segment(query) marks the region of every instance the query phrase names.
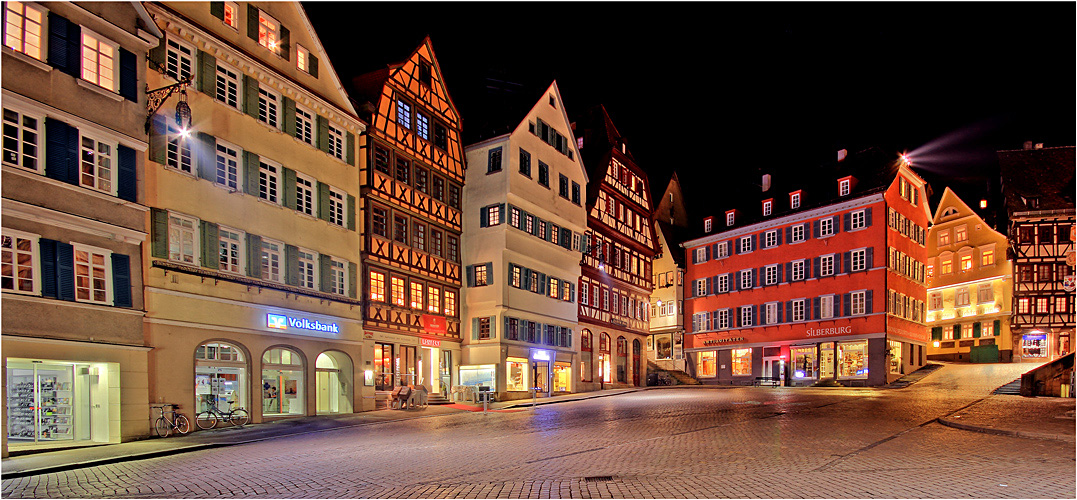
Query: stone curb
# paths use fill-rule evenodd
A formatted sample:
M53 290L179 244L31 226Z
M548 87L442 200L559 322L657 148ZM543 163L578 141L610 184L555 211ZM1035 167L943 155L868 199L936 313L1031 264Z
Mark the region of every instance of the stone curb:
M1070 443L1077 443L1077 437L1066 435L1050 434L1011 430L998 429L961 423L938 417L937 422L945 426L958 429L989 434L1016 437L1030 439L1052 440Z

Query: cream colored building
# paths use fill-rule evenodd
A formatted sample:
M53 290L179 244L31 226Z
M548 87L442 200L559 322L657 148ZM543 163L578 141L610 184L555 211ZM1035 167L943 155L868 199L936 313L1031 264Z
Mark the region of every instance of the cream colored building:
M950 189L946 188L941 197L928 235L927 298L926 324L931 328L932 340L928 350L928 359L984 362L1013 361L1013 347L1009 322L1012 298L1012 266L1006 255L1008 244L1006 236L992 229Z
M580 275L581 243L588 226L584 194L588 181L556 82L552 83L530 108L513 117L506 133L484 139L465 148L469 167L465 181L463 249L466 281L462 321L463 361L460 367L460 384L491 387L501 400L531 397L531 388L537 388L538 397L578 391L580 334L578 325L576 288Z
M144 152L148 146L145 132L144 55L162 36L141 3L41 3L4 1L3 87L2 246L2 346L4 369L3 457L9 452L121 442L147 436L149 429L147 366L149 346L144 342L140 244L145 240Z
M658 201L654 217L655 233L658 240L659 252L653 260L654 287L650 299L650 335L647 342L648 360L661 370L685 370L685 359L683 349L684 326L682 313L684 292L685 253L680 244L686 236L688 220L678 176L675 172Z
M374 409L374 389L367 373L374 343L362 331L357 264L361 248L355 199L358 194L358 140L364 129L301 6L293 2L168 2L146 6L164 33L164 42L149 53L148 89L162 88L191 78L185 94L193 115L189 136L173 118L182 94L173 94L152 118L145 183L149 239L143 249L146 308L146 338L150 345L150 394L153 402L178 403L190 417L214 404L224 411L232 405L248 408L253 422L306 415L344 413Z

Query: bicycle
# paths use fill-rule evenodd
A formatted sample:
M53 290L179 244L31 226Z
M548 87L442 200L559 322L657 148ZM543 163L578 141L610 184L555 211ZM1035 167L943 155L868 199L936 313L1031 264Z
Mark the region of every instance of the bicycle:
M161 414L155 421L154 427L156 432L159 437L168 437L174 430L181 434L187 434L191 429L189 421L186 416L177 412L179 405L169 404L164 404L157 406L151 406L152 409L158 409ZM166 412L165 408L172 408ZM167 417L171 414L171 419Z
M225 420L236 426L242 426L249 422L250 417L248 411L243 408L231 408L226 412L222 412L213 402L208 402L208 410L200 412L196 415L196 425L203 430L214 428L217 424L219 420ZM233 403L229 402L230 406Z

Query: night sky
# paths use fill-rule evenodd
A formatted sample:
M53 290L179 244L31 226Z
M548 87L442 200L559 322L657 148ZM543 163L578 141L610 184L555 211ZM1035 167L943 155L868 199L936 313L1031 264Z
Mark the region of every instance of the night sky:
M873 145L896 154L907 150L932 179L936 200L945 178L978 186L997 176L996 149L1019 149L1026 140L1062 147L1075 144L1075 4L1071 2L1031 3L629 3L385 3L309 2L303 3L342 81L404 59L429 34L450 93L462 116L466 138L468 123L481 123L488 109L490 80L507 81L533 99L556 78L570 117L592 105L604 104L638 162L660 195L673 169L679 173L693 219L718 212L732 203L732 193L755 190L761 172L777 175L835 160L837 149L859 150Z

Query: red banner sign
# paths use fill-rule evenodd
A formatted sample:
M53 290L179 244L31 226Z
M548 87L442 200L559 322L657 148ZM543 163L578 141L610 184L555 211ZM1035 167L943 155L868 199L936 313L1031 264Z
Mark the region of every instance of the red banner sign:
M423 327L428 333L445 334L447 333L447 324L445 318L441 316L429 315L425 315L421 316Z

